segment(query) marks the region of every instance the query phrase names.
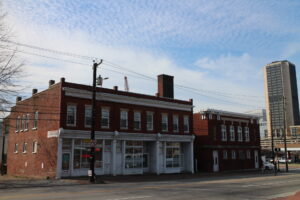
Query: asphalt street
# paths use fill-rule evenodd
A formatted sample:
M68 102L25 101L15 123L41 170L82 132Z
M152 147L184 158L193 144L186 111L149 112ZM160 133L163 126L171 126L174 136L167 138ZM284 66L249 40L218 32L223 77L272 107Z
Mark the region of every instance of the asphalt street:
M48 200L58 199L69 200L83 199L88 200L143 200L164 199L169 200L184 199L235 200L243 200L250 199L261 200L272 199L291 195L300 190L300 171L293 171L289 173L281 173L276 176L272 174L263 174L259 173L244 174L232 176L229 174L224 176L206 177L197 177L185 179L179 179L152 181L124 182L116 182L105 184L84 184L66 185L42 187L37 186L25 188L18 188L0 189L0 200L35 200L39 199Z

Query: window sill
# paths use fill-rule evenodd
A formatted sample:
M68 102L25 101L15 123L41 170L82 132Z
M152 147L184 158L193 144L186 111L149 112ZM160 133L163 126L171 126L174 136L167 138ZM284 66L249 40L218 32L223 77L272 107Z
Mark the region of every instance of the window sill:
M32 154L37 154L37 152L32 152Z
M32 128L32 130L37 130L37 127L33 127L35 128Z
M18 133L20 131L15 131L15 133Z
M26 154L28 152L23 152L21 153Z
M127 128L122 127L124 128L119 128L122 130L128 130L128 126Z
M109 129L111 127L105 126L101 126L102 129Z
M29 129L25 129L24 132L27 132L28 130Z
M66 126L71 127L76 127L76 124L66 124Z
M14 152L14 154L18 154L18 152Z
M20 132L23 132L23 130L20 130Z

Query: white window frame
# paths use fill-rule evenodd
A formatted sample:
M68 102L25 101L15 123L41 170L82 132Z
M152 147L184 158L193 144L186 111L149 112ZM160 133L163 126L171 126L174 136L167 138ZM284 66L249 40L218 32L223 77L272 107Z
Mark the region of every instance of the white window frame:
M14 153L18 153L18 143L15 143L14 148Z
M201 119L204 120L206 119L206 114L201 114Z
M25 127L26 115L22 115L24 116L21 116L21 130L19 131L23 132L25 129Z
M17 116L16 121L16 131L14 132L19 132L20 128L20 116Z
M28 131L29 127L29 116L31 115L27 114L25 118L26 119L25 124L25 130L23 131Z
M27 143L25 141L23 144L23 149L22 153L27 153Z
M179 116L177 115L173 115L173 121L172 119L173 123L173 132L178 133L179 131ZM175 128L176 126L176 130Z
M249 128L250 127L244 127L245 135L245 141L248 142L250 141Z
M188 115L184 115L183 118L184 129L184 133L189 133L190 131L190 127L189 116Z
M221 140L223 141L227 141L227 133L226 126L227 125L223 124L221 126L221 133L222 137Z
M139 111L134 111L134 121L133 119L134 123L134 127L133 125L134 129L135 130L141 130L141 112ZM136 123L138 123L138 127L136 127Z
M210 116L207 118L212 119L212 114L210 112L208 116Z
M230 141L235 141L235 133L234 126L232 125L230 125Z
M32 152L32 153L36 154L34 153L37 153L38 143L37 141L33 141Z
M154 127L154 122L153 117L154 119L154 113L149 111L147 111L146 114L146 127L147 131L153 131ZM152 116L150 117L151 119L149 122L148 116Z
M101 128L110 128L110 109L107 107L102 107L101 110L101 123L100 121L101 125ZM103 125L102 122L103 119L107 119L107 125Z
M37 129L38 125L38 111L35 111L34 116L33 124L33 128L34 130Z
M85 105L85 109L84 122L84 126L89 128L90 126L91 128L92 120L92 106L90 105ZM90 120L91 124L89 125L87 124L87 120L89 116L90 118ZM88 112L90 109L90 117L89 115L88 117Z
M168 114L164 113L162 113L161 116L161 131L164 132L168 132ZM165 127L164 125L165 123Z
M126 109L121 109L120 112L120 129L127 130L128 128L128 110ZM127 120L124 122L126 122L124 127L122 127L122 120Z
M72 104L68 104L70 105L67 105L67 116L66 121L67 119L66 124L68 126L74 126L72 127L76 126L77 116L77 106ZM68 108L74 108L74 122L73 123L69 123L68 121L69 115L70 114L68 110L70 109Z
M231 158L235 160L236 158L236 151L235 150L231 150Z
M242 128L241 126L238 126L238 141L241 142L243 141Z

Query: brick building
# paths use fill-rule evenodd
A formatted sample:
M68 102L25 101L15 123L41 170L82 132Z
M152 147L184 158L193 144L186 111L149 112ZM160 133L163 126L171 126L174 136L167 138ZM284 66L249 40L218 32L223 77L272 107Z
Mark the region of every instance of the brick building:
M196 137L194 145L196 163L198 171L212 171L212 172L236 170L253 169L260 167L260 145L259 126L256 117L251 115L218 110L208 109L208 110L193 114L194 133Z
M173 99L173 77L165 75L158 75L158 92L155 96L119 91L117 87L113 89L97 88L96 99L97 110L96 115L95 133L96 141L95 170L96 175L108 174L117 175L121 174L166 173L193 172L193 125L192 121L193 115L193 105L192 100L188 101L177 100ZM89 165L89 160L91 117L91 107L92 87L68 82L63 78L56 85L53 81L49 81L49 89L38 93L34 88L32 97L24 100L18 98L16 105L11 109L10 122L8 154L8 174L13 175L59 177L70 176L87 176Z

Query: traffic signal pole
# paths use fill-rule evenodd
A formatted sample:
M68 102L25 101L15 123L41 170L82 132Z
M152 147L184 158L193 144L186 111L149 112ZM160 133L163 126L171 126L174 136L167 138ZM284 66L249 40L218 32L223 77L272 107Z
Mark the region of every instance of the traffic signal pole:
M90 145L90 169L88 175L89 175L89 179L91 183L95 183L96 179L95 168L95 143L96 145L95 138L95 128L96 110L96 84L97 68L102 62L102 58L99 63L94 62L93 67L93 80L92 99L92 114L91 129L90 140L91 138Z

